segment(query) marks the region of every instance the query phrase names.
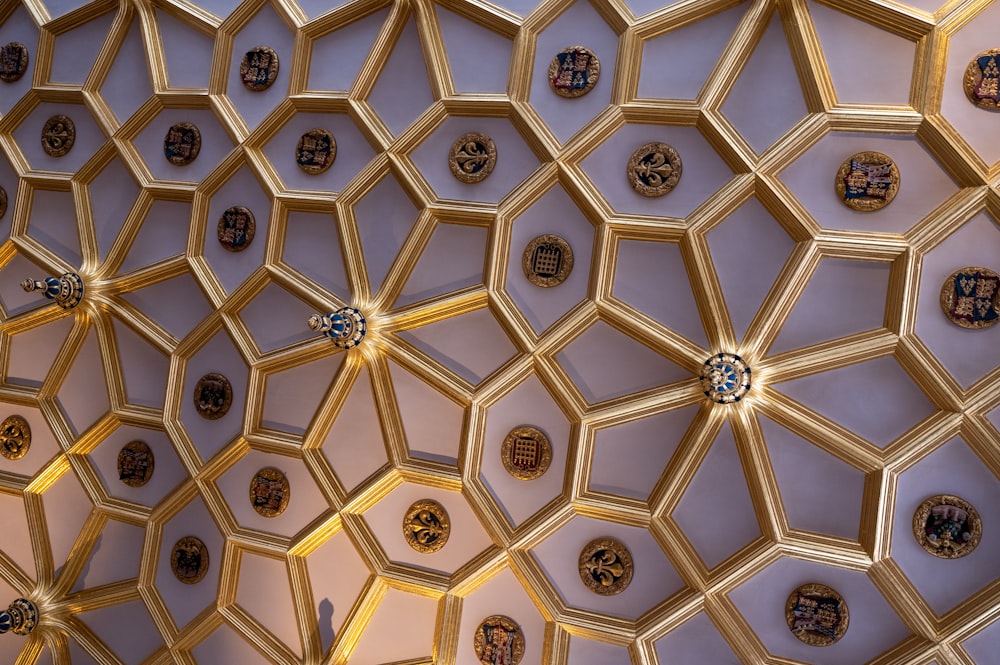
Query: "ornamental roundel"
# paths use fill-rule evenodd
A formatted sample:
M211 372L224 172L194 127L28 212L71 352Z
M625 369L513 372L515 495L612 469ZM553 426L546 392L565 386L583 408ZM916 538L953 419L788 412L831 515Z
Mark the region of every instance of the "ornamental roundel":
M792 591L786 603L785 614L788 627L799 640L811 646L828 646L840 640L848 629L849 619L848 608L843 598L833 589L822 584L810 583L801 586Z
M552 287L561 284L569 275L573 266L573 253L568 243L558 235L546 234L537 237L528 243L522 255L522 268L529 282L540 287Z
M720 353L706 360L699 378L704 394L716 403L725 404L736 402L743 398L751 388L751 369L739 355Z
M474 648L478 659L484 665L517 665L523 658L525 643L523 633L519 625L510 618L502 615L492 615L483 620L476 631L474 639Z
M508 433L501 445L501 456L504 467L510 475L521 480L533 480L543 475L549 467L552 459L552 446L546 434L535 427L524 425L515 428Z
M12 83L17 81L22 78L28 68L29 60L29 52L27 48L23 43L12 41L0 48L0 81L7 83Z
M942 287L940 298L941 307L949 320L960 327L971 329L987 328L995 324L1000 316L1000 276L992 270L980 267L966 267L950 275Z
M449 167L455 178L464 183L476 183L481 181L491 174L495 166L497 155L496 145L488 135L472 131L461 136L451 146L448 157Z
M548 71L548 80L551 88L557 95L568 98L580 97L591 91L598 81L600 74L600 63L598 57L590 50L582 46L577 45L564 48L552 59Z
M611 538L598 538L587 544L581 552L579 559L579 573L584 584L593 592L602 595L615 595L624 591L629 585L633 576L633 562L629 550L618 540Z
M254 217L251 211L243 206L232 206L224 211L219 220L217 227L217 236L220 243L225 249L231 252L240 252L247 248L254 238L256 226Z
M195 584L201 581L207 573L209 566L209 554L207 548L201 540L193 536L180 538L174 546L171 553L171 568L176 578L184 584Z
M949 495L939 495L928 498L917 509L913 518L913 531L918 544L927 552L937 557L951 559L963 557L973 551L979 544L982 534L982 525L978 513L972 505L961 498Z
M193 123L184 121L175 124L170 127L164 139L164 153L167 160L173 165L182 166L192 163L200 152L201 144L201 136L200 131Z
M330 131L320 128L313 128L303 134L297 142L296 151L296 162L300 169L310 175L319 175L328 170L334 163L337 152L337 144L334 136Z
M896 195L900 182L900 175L897 167L890 157L882 153L873 151L855 153L843 163L838 171L835 184L838 195L845 205L855 210L866 212L878 210L889 204Z
M2 220L5 215L7 209L8 203L8 196L6 190L0 185L0 220Z
M19 415L11 415L4 419L0 425L0 455L9 460L19 460L27 454L31 443L31 428L26 419Z
M403 533L408 544L418 552L426 554L437 552L445 546L450 534L450 522L448 514L443 506L436 501L427 499L416 502L410 506L403 520Z
M271 467L267 467L260 470L254 474L250 484L250 497L251 505L257 513L265 517L275 517L283 513L287 507L290 497L290 486L287 477L279 470Z
M627 176L631 186L638 193L647 197L658 197L668 194L677 185L682 173L682 165L680 157L676 150L668 144L659 142L652 142L641 146L632 154L627 165Z
M206 419L214 420L223 417L228 411L231 405L233 396L231 384L226 377L218 373L212 372L206 374L199 379L194 389L194 401L197 412Z
M61 157L68 153L74 145L76 134L74 122L67 116L58 114L49 118L44 125L41 134L41 145L46 154L53 157Z
M149 446L143 441L136 440L128 443L120 450L117 460L117 466L120 480L125 484L131 487L142 487L151 479L154 469L154 456Z
M1000 109L1000 65L1000 47L979 53L969 64L964 77L964 89L970 101L978 107L996 111Z
M271 86L278 74L279 64L277 53L271 47L260 45L246 52L242 59L240 67L240 76L245 87L253 91L262 91Z

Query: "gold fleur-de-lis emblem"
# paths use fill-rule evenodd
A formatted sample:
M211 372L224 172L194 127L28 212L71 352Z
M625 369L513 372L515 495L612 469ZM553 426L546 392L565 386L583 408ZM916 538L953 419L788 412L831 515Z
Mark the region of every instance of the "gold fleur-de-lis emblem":
M456 158L462 170L466 173L473 173L481 168L489 159L489 155L483 146L474 141L468 141L457 153Z
M579 573L584 584L592 591L601 595L613 595L623 592L630 584L633 574L633 566L631 554L624 544L613 538L599 538L592 541L582 550L579 560Z
M478 132L470 132L459 137L451 146L448 157L449 167L455 178L466 183L476 183L484 179L492 172L496 162L497 152L495 144L489 136Z
M403 522L403 535L409 545L415 550L422 553L433 553L444 547L450 534L450 523L448 515L443 506L434 500L423 500L413 504L407 512Z
M605 550L598 553L587 562L586 566L591 575L597 579L602 586L607 587L611 586L615 580L621 577L624 572L624 566L613 551Z
M651 186L656 187L663 183L670 175L674 170L667 161L666 156L661 152L655 152L649 157L638 164L635 169L638 176L643 179Z

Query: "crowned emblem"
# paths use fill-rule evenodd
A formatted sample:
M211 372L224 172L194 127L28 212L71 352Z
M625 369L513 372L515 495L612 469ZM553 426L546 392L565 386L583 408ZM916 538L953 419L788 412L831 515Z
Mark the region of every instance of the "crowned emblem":
M208 570L209 564L209 556L207 548L201 540L191 535L180 539L173 547L171 555L171 568L178 580L186 584L195 584L203 579Z
M927 499L919 506L914 515L913 522L914 535L919 545L927 552L937 557L951 559L962 557L972 552L979 544L982 534L982 524L978 513L972 505L959 497L947 495L938 495Z

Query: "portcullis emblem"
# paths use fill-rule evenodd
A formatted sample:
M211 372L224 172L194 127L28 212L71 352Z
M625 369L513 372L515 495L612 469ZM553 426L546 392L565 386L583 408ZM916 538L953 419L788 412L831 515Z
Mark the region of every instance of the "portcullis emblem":
M545 433L534 427L525 425L513 429L505 438L501 447L501 456L503 465L509 474L521 480L532 480L541 476L547 471L552 459L552 446Z
M538 287L552 287L561 284L569 275L573 266L573 253L568 243L560 237L552 234L547 234L534 238L526 247L522 256L522 267L527 280Z

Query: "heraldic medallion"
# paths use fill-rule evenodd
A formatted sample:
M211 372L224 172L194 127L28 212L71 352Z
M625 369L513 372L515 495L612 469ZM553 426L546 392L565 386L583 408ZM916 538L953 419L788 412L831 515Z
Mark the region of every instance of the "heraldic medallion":
M725 404L736 402L743 398L751 388L751 370L739 355L721 353L708 359L705 363L699 378L704 394L714 402Z
M242 59L240 67L240 76L245 87L253 91L262 91L271 86L278 74L279 64L277 53L271 47L260 45L246 52Z
M630 158L627 165L627 176L631 186L638 193L647 197L659 197L669 193L677 185L682 173L682 165L680 157L676 150L667 144L658 142L645 144L637 149Z
M841 200L849 207L855 210L866 212L878 210L889 204L896 195L900 181L900 175L898 169L890 157L882 153L871 151L855 153L841 165L836 178L836 189Z
M584 584L593 592L602 595L615 595L624 591L630 584L633 574L633 564L630 552L621 542L612 538L600 538L592 541L585 546L579 557L579 573Z
M217 236L221 245L230 252L240 252L247 248L253 240L255 233L255 219L251 211L243 206L232 206L224 211L218 222L217 231Z
M525 425L513 429L505 438L501 447L501 456L503 465L509 474L521 480L532 480L541 476L547 471L552 459L552 446L545 433L534 427Z
M7 83L12 83L17 81L22 78L26 71L29 63L29 51L23 43L12 41L0 48L0 81Z
M164 139L164 155L170 163L179 166L190 164L199 154L201 146L201 137L199 129L192 122L182 122L171 125Z
M4 419L0 425L0 455L9 460L19 460L27 454L31 443L31 431L29 423L21 415L11 415Z
M62 113L49 118L43 127L41 134L41 144L45 153L53 157L61 157L68 153L74 145L76 135L74 122Z
M0 220L2 220L5 215L7 209L8 203L8 198L6 190L0 185Z
M839 640L847 631L849 620L847 605L841 596L831 588L821 584L812 583L800 586L791 593L786 603L786 621L789 628L799 640L812 646L828 646Z
M290 486L286 476L280 470L270 467L259 470L253 477L250 484L250 498L251 504L255 511L265 517L275 517L283 513L287 507L290 497Z
M171 569L179 581L186 584L194 584L199 582L203 579L209 568L209 556L207 548L201 540L192 536L180 538L174 546L171 553Z
M535 237L526 247L522 256L522 268L529 282L540 287L552 287L561 284L569 275L573 266L573 253L567 242L559 236L551 234Z
M937 557L951 559L963 557L973 551L979 544L982 534L982 526L980 518L974 507L966 501L958 497L947 495L938 495L927 499L916 510L913 520L913 531L917 541L924 550Z
M1000 303L998 299L1000 291L1000 276L991 270L980 267L967 267L951 274L942 287L940 299L941 307L950 321L959 326L971 329L979 329L989 327L997 323L1000 310Z
M336 141L332 133L325 129L315 128L308 131L301 136L296 147L296 162L300 169L311 175L319 175L328 170L334 163L337 151Z
M403 533L408 544L416 551L422 553L435 553L444 547L450 535L450 522L447 512L440 503L429 499L419 501L411 505L403 520Z
M132 487L140 487L146 484L152 477L154 468L154 456L149 446L144 442L137 440L128 443L120 450L117 460L117 466L120 480L125 484Z
M985 51L977 55L968 65L964 79L964 89L970 101L978 107L996 111L1000 109L1000 61L1000 48Z
M591 91L597 83L600 73L600 65L598 57L590 50L582 46L570 46L559 52L551 61L548 72L549 85L557 95L568 98L579 97Z
M232 402L232 387L227 378L221 374L212 372L207 374L200 378L195 387L194 396L195 408L202 417L213 420L223 417L228 411Z
M454 177L463 183L476 183L481 181L491 174L495 166L497 154L496 147L492 139L487 135L476 132L471 132L463 135L456 140L450 148L448 160L450 169Z
M477 629L474 639L474 646L477 658L484 665L516 665L522 660L525 647L524 637L520 626L509 617L501 615L492 615L483 620Z

